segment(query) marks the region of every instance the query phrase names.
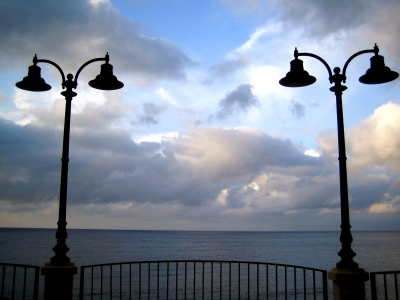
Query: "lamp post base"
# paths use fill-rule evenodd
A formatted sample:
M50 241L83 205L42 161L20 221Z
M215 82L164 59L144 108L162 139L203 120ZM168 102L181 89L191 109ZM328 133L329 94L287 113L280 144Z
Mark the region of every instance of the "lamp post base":
M73 275L77 274L77 267L72 263L51 263L49 262L44 264L41 269L41 274L45 276L44 300L52 300L56 299L63 300L72 300L73 292Z
M334 300L365 300L365 282L369 280L369 273L364 270L360 268L348 269L343 269L335 268L328 272L328 279L333 280L333 290Z

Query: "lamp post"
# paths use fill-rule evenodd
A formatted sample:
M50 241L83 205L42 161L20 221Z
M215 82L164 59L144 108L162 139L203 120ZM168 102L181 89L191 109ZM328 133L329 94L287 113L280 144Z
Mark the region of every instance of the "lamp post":
M313 84L317 79L307 73L303 67L303 61L297 58L300 56L307 56L315 58L324 64L329 74L330 83L334 84L329 90L335 93L336 98L338 137L340 195L341 215L341 232L340 239L342 247L338 255L342 258L336 265L337 269L335 274L345 272L342 270L352 270L356 273L362 273L366 271L358 268L358 264L352 259L356 255L351 246L353 240L351 232L348 195L348 189L346 159L345 140L342 101L342 93L348 88L341 84L346 82L346 70L350 62L356 57L362 54L371 53L375 54L370 60L371 64L365 75L359 78L360 82L366 84L377 84L389 82L396 79L399 75L384 65L384 56L378 55L379 50L376 44L374 48L357 52L348 59L344 65L342 74L340 68L336 67L333 70L333 74L328 64L320 57L311 53L299 53L296 48L294 52L295 59L291 61L291 69L286 76L279 81L282 86L289 87L301 87ZM334 280L340 277L331 275L333 270L330 275L330 279ZM355 294L350 299L360 299ZM348 299L343 296L335 299ZM365 280L365 275L362 276Z
M29 67L28 76L24 77L22 81L16 83L16 86L21 89L34 92L42 92L50 90L51 86L47 84L41 76L41 70L37 63L47 63L53 65L60 72L62 80L62 88L66 90L60 93L65 97L66 103L63 140L61 173L59 207L59 212L56 235L57 242L53 250L55 254L50 260L42 269L42 274L46 275L45 288L45 299L72 299L72 275L76 273L76 268L69 258L66 254L69 250L65 242L67 238L66 221L67 192L68 176L69 148L71 108L71 99L77 95L73 90L77 88L77 82L80 72L88 65L94 62L101 61L106 61L101 66L101 73L93 80L89 81L89 85L93 88L103 90L114 90L122 88L124 85L113 74L113 67L109 62L109 57L108 52L104 58L96 58L88 61L79 68L75 76L68 74L66 80L64 73L60 67L52 61L44 59L38 59L36 54L33 59L33 65Z

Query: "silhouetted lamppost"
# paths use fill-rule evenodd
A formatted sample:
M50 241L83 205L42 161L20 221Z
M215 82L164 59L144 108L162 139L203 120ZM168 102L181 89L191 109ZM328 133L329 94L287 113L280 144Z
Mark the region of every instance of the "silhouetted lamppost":
M96 58L88 61L79 68L74 78L72 74L68 74L66 81L63 70L55 63L49 60L39 59L35 55L33 59L33 65L29 67L28 76L24 77L22 81L16 83L16 86L21 89L34 92L41 92L50 90L51 86L47 84L41 76L41 70L37 63L47 63L56 67L60 73L62 78L62 88L66 90L60 93L65 97L66 103L63 140L61 176L60 188L59 211L58 225L56 233L57 244L53 249L55 256L51 258L50 263L56 266L67 265L69 264L73 266L66 254L69 250L65 242L67 237L66 222L67 191L68 175L69 149L70 126L71 112L71 104L72 98L78 94L72 90L77 88L77 82L80 72L88 65L94 62L101 61L106 61L101 66L101 73L93 80L89 81L89 85L93 88L103 90L116 90L125 86L113 74L113 67L109 62L108 52L104 58ZM46 296L46 287L45 292L45 298L52 299L62 299L57 297L63 296L62 300L66 295L58 295L54 294ZM61 282L57 278L53 276L56 280L56 284ZM51 285L52 283L47 284L47 277L46 279L46 286ZM60 289L54 286L55 290Z
M289 87L301 87L313 84L317 79L307 73L303 67L303 61L297 58L300 56L309 56L315 58L324 64L328 71L330 83L335 83L329 90L335 93L336 98L338 136L340 193L341 211L341 232L340 239L342 247L338 255L342 258L336 265L338 269L358 269L358 264L353 261L353 257L357 254L351 249L352 238L349 212L348 189L346 159L345 140L342 101L342 92L348 88L341 84L346 82L346 70L349 63L356 57L362 54L371 53L376 54L370 59L371 64L365 75L359 78L360 82L366 84L377 84L389 82L396 79L399 75L384 65L384 57L378 54L379 50L376 44L373 49L360 51L351 56L344 65L342 75L339 67L333 68L333 74L328 64L320 57L314 54L308 53L299 53L296 48L294 52L295 59L291 61L291 69L286 76L279 81L282 86Z

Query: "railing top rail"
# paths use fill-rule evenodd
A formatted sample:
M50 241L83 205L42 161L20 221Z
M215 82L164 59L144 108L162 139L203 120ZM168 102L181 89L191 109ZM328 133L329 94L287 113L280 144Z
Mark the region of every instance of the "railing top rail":
M288 264L272 263L268 262L246 261L240 261L236 260L232 261L228 260L150 260L148 261L137 261L121 262L109 263L97 264L81 266L81 268L99 267L103 266L107 266L135 264L143 264L166 263L185 263L183 262L192 263L228 263L249 264L268 265L282 267L287 267L303 269L307 270L316 271L327 272L326 270L308 267Z
M374 272L370 272L370 275L390 274L400 274L400 270L395 270L397 271L382 271Z
M34 268L41 268L38 266L24 264L20 264L6 263L1 263L0 261L0 266L8 266L15 267L13 266L18 267Z

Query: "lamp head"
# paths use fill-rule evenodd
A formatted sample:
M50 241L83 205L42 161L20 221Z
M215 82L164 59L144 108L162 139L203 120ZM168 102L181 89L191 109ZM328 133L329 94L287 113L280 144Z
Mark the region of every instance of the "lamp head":
M121 88L125 85L122 82L118 81L116 76L113 75L113 66L106 61L106 63L101 65L101 70L100 74L96 76L97 77L93 80L89 81L89 85L93 88L103 90L116 90Z
M41 68L36 65L36 63L33 64L35 65L30 66L28 72L28 76L24 77L22 81L16 83L15 85L19 88L25 90L34 92L38 92L47 91L51 89L51 86L47 84L43 78L41 76ZM35 57L36 59L36 54ZM35 58L34 61L35 63Z
M399 75L397 72L391 71L389 67L385 66L384 57L376 53L370 60L371 64L369 69L367 70L365 75L361 76L359 79L360 82L366 84L379 84L389 82L395 80Z
M304 70L303 63L303 61L297 58L297 55L294 60L292 60L290 64L291 66L291 70L285 75L287 76L283 78L279 81L280 85L287 87L301 87L310 85L316 82L316 78L308 74L308 72Z

